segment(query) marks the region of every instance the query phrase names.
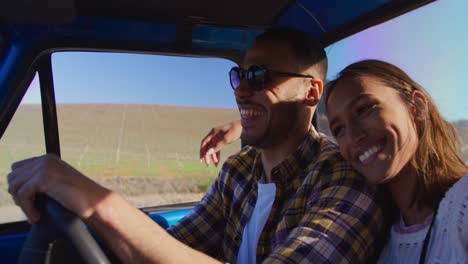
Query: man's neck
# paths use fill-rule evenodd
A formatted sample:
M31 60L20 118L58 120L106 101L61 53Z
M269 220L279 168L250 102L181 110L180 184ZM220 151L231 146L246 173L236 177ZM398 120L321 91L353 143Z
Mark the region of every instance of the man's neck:
M274 146L270 147L266 149L260 149L263 167L267 181L271 181L271 172L273 168L277 166L283 161L291 154L295 151L304 140L312 126L308 126L310 127L294 130L298 132L293 133L293 129L290 134L285 140Z

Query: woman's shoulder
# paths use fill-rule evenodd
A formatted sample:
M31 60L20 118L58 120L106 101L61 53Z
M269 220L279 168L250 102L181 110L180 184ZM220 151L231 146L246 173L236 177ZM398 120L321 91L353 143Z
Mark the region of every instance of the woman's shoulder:
M447 192L444 199L442 200L455 200L459 202L465 202L467 201L462 198L468 199L468 191L467 193L468 187L468 174L466 174L458 180Z
M429 257L434 260L434 263L467 263L468 257L467 253L465 249L468 244L468 194L467 190L468 186L468 173L458 180L447 192L445 196L440 203L433 232L431 235L431 245L430 243L431 252Z
M461 178L446 192L445 196L440 203L437 216L438 220L444 222L447 224L451 225L453 221L459 222L459 220L464 219L468 214L468 173Z

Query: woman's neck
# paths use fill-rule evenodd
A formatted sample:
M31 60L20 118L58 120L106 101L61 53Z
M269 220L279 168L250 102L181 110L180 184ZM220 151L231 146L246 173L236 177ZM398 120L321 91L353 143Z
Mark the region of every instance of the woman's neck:
M417 174L413 172L408 168L404 168L394 179L387 183L387 185L392 195L392 197L395 203L400 210L404 221L407 226L423 223L428 216L433 213L433 209L427 206L423 206L419 203L415 202L415 194L417 183Z

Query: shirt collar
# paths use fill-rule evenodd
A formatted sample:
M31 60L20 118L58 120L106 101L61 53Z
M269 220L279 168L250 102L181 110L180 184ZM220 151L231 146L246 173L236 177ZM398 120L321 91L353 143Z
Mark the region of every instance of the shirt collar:
M296 150L285 158L282 162L272 169L271 174L271 181L282 187L292 187L299 186L306 174L300 172L303 171L316 159L320 148L320 142L319 144L320 137L319 133L312 127L303 141ZM261 159L261 154L259 151L254 159L253 168L253 176L258 182L264 174L263 165ZM267 183L269 182L265 181L263 182Z

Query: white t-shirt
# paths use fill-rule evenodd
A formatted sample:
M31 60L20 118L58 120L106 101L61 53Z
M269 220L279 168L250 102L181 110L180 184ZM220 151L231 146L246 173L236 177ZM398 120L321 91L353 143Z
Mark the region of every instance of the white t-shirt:
M431 231L429 243L426 256L425 263L437 263L441 264L450 263L468 263L468 173L449 189L445 196L440 203L434 225ZM382 252L378 263L390 263L394 264L405 263L419 263L419 261L425 237L429 228L428 224L422 229L412 232L404 232L398 231L398 225L392 227L390 240Z
M251 216L243 231L243 235L242 240L237 259L237 263L241 264L252 263L256 263L256 252L258 241L263 229L266 222L270 214L273 203L274 203L276 191L276 187L275 183L271 183L265 184L258 183L258 195L256 204Z

